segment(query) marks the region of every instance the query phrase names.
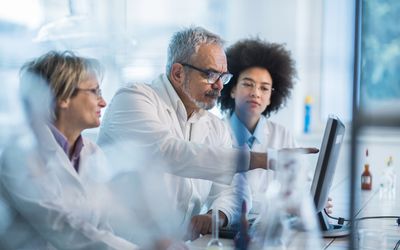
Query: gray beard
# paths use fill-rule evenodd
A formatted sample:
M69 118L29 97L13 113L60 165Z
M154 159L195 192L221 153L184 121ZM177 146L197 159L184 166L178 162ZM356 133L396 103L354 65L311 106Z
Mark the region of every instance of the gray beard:
M189 98L198 108L206 110L212 109L216 104L216 100L211 103L208 103L196 100L192 95L190 92L189 85L189 79L186 79L184 83L183 84L183 90L184 92ZM206 95L219 97L218 96L219 92L217 91L219 90L214 90L206 93Z

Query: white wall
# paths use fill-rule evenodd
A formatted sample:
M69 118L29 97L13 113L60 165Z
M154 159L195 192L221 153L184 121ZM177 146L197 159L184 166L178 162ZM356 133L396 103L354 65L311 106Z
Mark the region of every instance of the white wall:
M311 95L316 99L313 108L312 120L318 122L319 106L321 55L322 3L318 0L283 0L279 1L269 0L262 1L254 0L246 1L234 1L235 4L230 4L227 8L229 23L228 21L226 37L228 43L232 43L239 39L257 36L268 41L286 44L287 49L291 51L296 63L298 71L298 81L292 94L292 98L288 102L286 107L277 114L271 116L271 119L283 124L293 131L297 134L302 133L303 126L304 106L304 100L306 95Z

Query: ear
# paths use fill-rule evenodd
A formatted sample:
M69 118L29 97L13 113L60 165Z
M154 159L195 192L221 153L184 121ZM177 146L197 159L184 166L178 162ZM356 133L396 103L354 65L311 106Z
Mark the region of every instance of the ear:
M69 107L70 100L69 98L67 99L59 100L57 101L57 105L59 109L64 109Z
M235 85L231 90L230 95L232 99L235 99L236 87Z
M174 63L171 68L170 77L170 81L176 86L181 86L184 81L185 75L184 68L181 64L177 63Z

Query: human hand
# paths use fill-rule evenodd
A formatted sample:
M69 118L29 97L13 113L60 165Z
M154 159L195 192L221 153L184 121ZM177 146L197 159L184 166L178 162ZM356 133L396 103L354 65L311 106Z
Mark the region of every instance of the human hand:
M306 147L300 148L301 147L297 148L285 148L278 150L278 153L291 153L308 154L314 154L319 152L319 149L314 147Z
M200 234L204 235L211 232L212 226L212 215L210 214L203 214L201 215L197 215L192 217L191 220L187 233L185 237L185 240L192 240L192 241L196 239L200 236Z
M186 239L194 240L198 238L201 234L203 235L208 234L212 232L212 213L211 215L212 210L210 210L207 214L197 215L192 217L191 222L189 226L187 234L185 238ZM219 227L220 227L226 224L227 220L226 216L223 212L219 211Z
M333 210L333 202L331 197L328 197L328 198L327 202L325 206L325 210L328 214L332 214Z

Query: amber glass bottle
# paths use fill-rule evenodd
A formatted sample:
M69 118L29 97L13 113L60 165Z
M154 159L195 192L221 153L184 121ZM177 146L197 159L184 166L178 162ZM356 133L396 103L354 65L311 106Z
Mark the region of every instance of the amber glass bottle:
M372 188L372 176L369 170L368 157L368 148L366 151L366 161L364 166L364 170L361 177L361 186L362 190L371 190Z

